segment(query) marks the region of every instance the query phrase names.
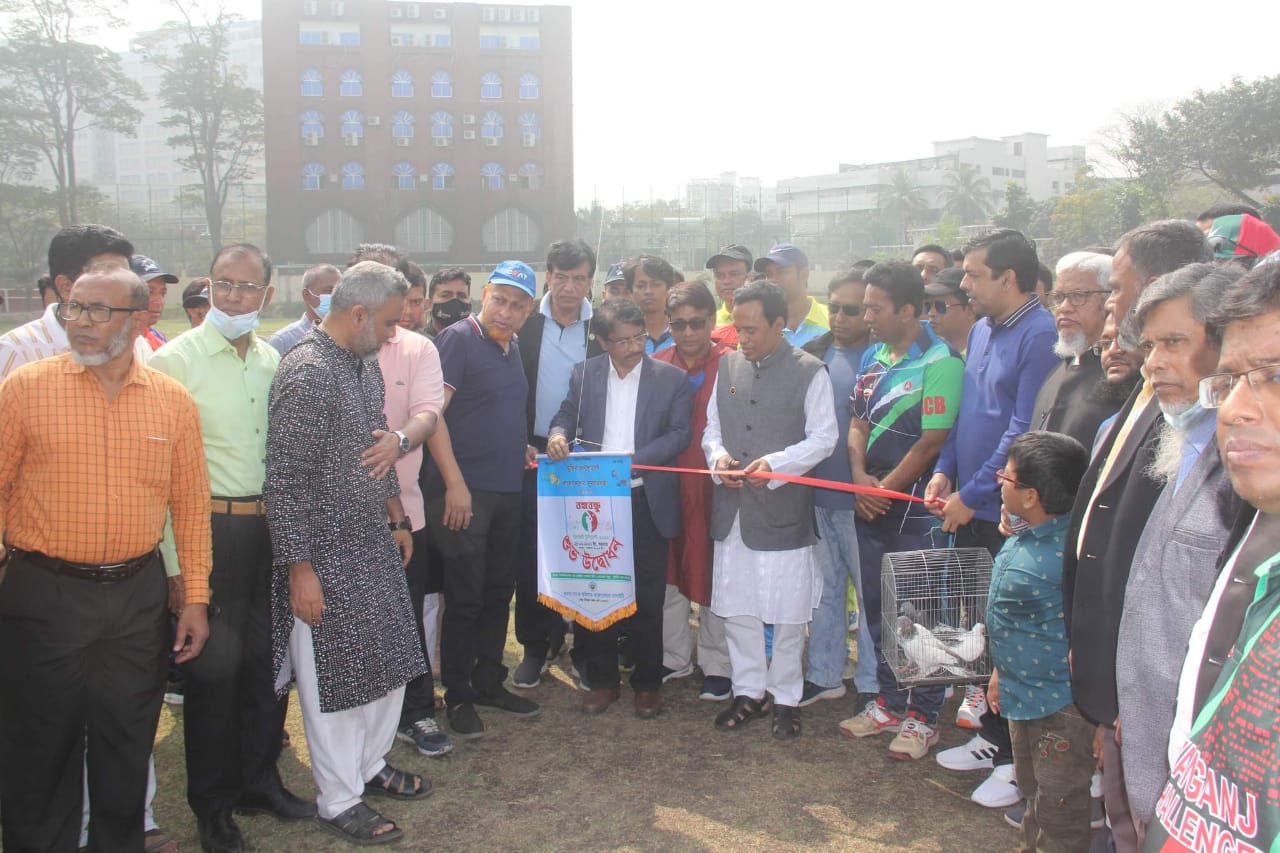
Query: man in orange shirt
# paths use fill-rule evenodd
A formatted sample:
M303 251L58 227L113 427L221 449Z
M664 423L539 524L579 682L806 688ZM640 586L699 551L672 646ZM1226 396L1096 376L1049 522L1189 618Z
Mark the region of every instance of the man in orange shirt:
M209 488L196 406L181 385L136 362L132 344L146 327L147 287L127 269L92 270L77 280L60 309L72 352L20 367L0 387L0 524L7 575L0 589L0 808L5 849L76 849L80 822L81 782L87 741L92 850L142 850L147 770L165 682L168 588L157 548L169 509L182 568L185 593L174 650L180 663L198 656L208 635L207 613L210 560Z

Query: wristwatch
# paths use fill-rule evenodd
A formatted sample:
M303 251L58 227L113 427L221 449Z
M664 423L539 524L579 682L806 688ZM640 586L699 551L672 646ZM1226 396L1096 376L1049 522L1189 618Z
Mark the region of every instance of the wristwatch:
M392 433L399 438L399 452L403 455L408 453L411 449L410 440L404 432L397 430Z
M388 526L391 531L403 530L412 531L412 522L407 516L396 522L388 522Z

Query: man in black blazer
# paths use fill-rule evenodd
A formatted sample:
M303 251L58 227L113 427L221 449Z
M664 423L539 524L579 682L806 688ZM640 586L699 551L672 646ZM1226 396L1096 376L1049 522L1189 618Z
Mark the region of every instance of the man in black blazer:
M574 368L567 396L551 422L546 454L557 461L566 458L575 439L585 451L631 452L633 464L671 466L690 440L692 396L685 373L671 365L654 361L645 355L646 328L643 312L632 302L611 299L596 312L591 325L607 354L592 358ZM681 525L678 475L668 472L632 471L632 521L636 614L599 632L580 630L588 694L581 705L586 713L601 713L620 697L616 639L624 629L630 637L636 660L631 679L636 714L644 719L654 717L663 709L661 696L663 646L662 625L669 540L679 535Z

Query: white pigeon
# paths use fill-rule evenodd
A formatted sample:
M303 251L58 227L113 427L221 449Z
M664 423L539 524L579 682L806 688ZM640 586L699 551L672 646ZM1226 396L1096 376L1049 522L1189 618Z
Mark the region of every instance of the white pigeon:
M959 656L950 649L925 626L912 622L908 616L898 616L897 621L897 628L902 649L908 658L918 666L921 676L928 676L940 668L951 672L960 661Z
M976 623L970 630L956 636L950 646L951 650L961 659L966 662L976 661L984 653L986 646L986 631L984 623Z

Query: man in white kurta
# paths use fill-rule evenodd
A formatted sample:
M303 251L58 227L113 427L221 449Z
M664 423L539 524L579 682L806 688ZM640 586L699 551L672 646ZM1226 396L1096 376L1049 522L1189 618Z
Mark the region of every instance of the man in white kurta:
M709 467L726 473L716 476L711 530L714 541L712 612L725 618L735 699L732 706L716 718L717 727L730 731L769 711L772 696L773 733L779 740L800 735L799 706L803 683L802 660L805 628L822 593L822 581L813 546L816 540L812 488L750 475L760 473L804 475L833 451L838 438L830 379L822 362L788 344L784 337L786 306L781 289L766 283L752 283L735 293L733 315L742 349L724 358L709 405L702 445ZM773 660L765 658L764 624L774 625Z

